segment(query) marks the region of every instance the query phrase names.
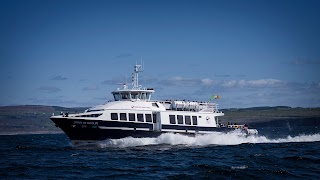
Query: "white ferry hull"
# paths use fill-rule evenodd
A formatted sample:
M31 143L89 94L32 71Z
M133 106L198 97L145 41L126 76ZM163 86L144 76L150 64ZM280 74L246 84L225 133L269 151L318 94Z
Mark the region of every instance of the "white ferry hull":
M56 125L63 130L68 137L73 141L99 141L109 139L118 139L128 137L140 138L145 137L156 137L164 133L179 133L187 135L193 136L197 134L206 134L216 132L226 131L231 130L227 128L211 127L188 126L170 125L163 125L160 131L154 130L154 123L139 123L131 122L111 121L99 120L73 119L57 117L51 117L51 119Z

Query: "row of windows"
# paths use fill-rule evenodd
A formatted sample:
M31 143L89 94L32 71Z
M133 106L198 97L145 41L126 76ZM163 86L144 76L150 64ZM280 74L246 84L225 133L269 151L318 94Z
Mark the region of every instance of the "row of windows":
M156 114L143 114L137 113L139 114L131 113L111 113L111 120L115 120L128 121L126 120L132 121L147 122L151 122L156 123ZM197 125L197 116L191 116L185 115L183 119L183 115L169 115L170 124L180 124L193 125Z
M102 115L102 113L98 113L100 114L94 114L84 115L74 116L77 117L98 117Z
M155 123L156 121L156 114L144 114L126 113L111 113L111 120L117 120L128 121L126 120L132 121L136 121L136 120L140 122L151 122Z
M146 100L150 99L151 93L149 92L136 92L132 91L130 92L117 92L113 93L114 99L116 101L118 101L124 99L148 99Z
M183 119L183 115L169 115L170 124L182 124L191 125L191 116L185 115L184 118L184 122ZM197 125L197 116L192 116L192 125Z
M91 112L104 111L104 109L97 109L91 110L89 109L84 112Z

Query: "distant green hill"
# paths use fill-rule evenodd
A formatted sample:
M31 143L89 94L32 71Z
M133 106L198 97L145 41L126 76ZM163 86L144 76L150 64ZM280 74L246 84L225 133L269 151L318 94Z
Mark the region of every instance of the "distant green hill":
M224 109L222 110L225 114L225 116L218 118L223 122L240 122L244 123L268 121L280 119L293 118L301 118L320 117L320 108L293 108L286 106L281 106L269 107L264 107L241 108Z
M29 105L25 105L23 106L0 106L0 134L14 134L37 133L48 133L61 132L61 130L55 127L54 123L50 120L50 116L54 113L55 114L60 114L61 111L65 112L68 111L71 113L76 112L82 112L88 108L81 107L83 108L68 108L56 106Z
M64 112L69 111L69 113L82 112L88 107L67 108L58 106L27 105L22 106L0 106L0 134L9 134L32 133L57 133L62 132L60 129L55 127L54 123L50 120L50 116L54 113L59 115L62 110ZM264 122L274 120L279 120L289 118L301 118L320 117L320 108L293 108L286 106L281 106L269 107L265 107L239 108L225 109L221 109L226 115L218 119L223 123L229 122L236 123L241 123Z
M273 107L269 106L262 106L260 107L256 107L242 108L238 108L222 109L225 111L244 111L259 110L287 110L292 108L289 106L271 106Z

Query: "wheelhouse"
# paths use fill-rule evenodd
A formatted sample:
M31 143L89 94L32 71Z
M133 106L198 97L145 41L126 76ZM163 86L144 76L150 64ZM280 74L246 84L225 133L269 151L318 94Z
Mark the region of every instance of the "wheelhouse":
M135 100L150 101L151 99L151 94L154 93L154 90L150 89L147 89L143 90L120 90L114 91L112 92L114 99L114 101L137 101Z

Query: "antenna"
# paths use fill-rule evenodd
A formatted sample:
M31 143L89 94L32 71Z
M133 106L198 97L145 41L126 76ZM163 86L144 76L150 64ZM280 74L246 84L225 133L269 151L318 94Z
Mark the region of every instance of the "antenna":
M132 75L132 85L133 85L132 89L140 89L140 87L138 81L139 80L138 73L143 71L138 69L141 68L142 65L140 65L136 64L134 67L134 73Z
M141 58L141 72L145 71L144 70L144 64L142 56Z

